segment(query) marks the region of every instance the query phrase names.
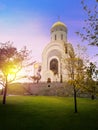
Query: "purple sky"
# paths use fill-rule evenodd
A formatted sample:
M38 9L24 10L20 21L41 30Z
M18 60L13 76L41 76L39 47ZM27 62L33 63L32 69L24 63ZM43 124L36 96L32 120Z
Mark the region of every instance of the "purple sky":
M14 42L14 44L17 48L21 49L23 46L27 46L28 50L32 50L32 55L34 60L41 61L41 55L44 48L50 41L50 29L52 25L53 24L58 21L58 16L60 16L60 20L65 23L68 29L68 42L72 43L72 44L75 48L76 44L79 44L86 45L88 49L88 52L91 57L98 53L98 48L93 47L89 47L86 43L82 43L79 37L77 36L76 36L75 32L81 30L84 22L83 22L86 17L86 13L83 10L81 4L81 0L0 0L0 42L4 42L9 41ZM85 0L85 1L92 9L95 4L95 0ZM97 59L96 57L95 60Z

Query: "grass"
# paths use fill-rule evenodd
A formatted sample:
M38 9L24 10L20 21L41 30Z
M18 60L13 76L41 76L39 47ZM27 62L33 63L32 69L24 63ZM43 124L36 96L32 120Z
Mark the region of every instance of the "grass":
M92 101L91 99L79 98L78 99L78 112L76 115L74 112L74 105L73 98L56 97L40 96L8 96L7 99L7 103L6 105L2 105L2 97L0 97L0 130L98 130L98 100L96 100Z

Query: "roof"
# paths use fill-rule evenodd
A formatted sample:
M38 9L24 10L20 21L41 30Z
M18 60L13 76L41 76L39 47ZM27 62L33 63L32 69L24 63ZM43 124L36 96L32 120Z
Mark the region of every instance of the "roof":
M55 23L52 25L52 28L59 26L63 26L66 27L66 25L62 22L59 21Z

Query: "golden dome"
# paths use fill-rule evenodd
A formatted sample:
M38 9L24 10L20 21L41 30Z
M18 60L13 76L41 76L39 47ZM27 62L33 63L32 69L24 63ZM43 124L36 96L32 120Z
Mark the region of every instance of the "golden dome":
M59 26L64 26L66 29L66 25L62 22L59 21L55 23L52 25L52 28Z

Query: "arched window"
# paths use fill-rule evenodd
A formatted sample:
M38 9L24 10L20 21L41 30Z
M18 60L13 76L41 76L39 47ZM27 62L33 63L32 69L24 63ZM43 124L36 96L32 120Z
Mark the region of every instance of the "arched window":
M54 75L58 74L58 60L56 59L52 59L50 62L50 70L52 70L54 74Z
M68 52L67 47L66 45L65 47L65 53L67 53Z
M61 34L61 40L63 40L63 34Z
M55 34L55 40L57 40L57 36Z

